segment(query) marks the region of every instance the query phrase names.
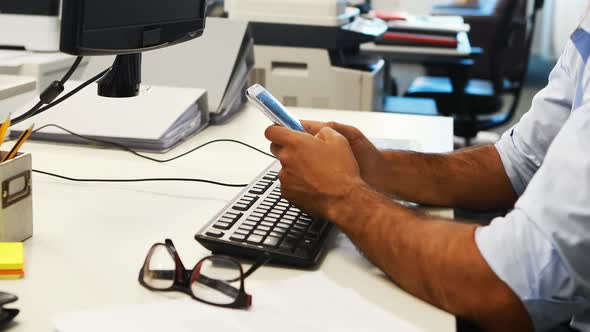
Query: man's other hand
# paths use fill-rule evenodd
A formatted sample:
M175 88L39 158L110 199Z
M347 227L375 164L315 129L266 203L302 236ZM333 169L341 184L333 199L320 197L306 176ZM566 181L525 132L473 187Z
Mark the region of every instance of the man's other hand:
M280 160L282 167L279 177L283 196L292 203L310 214L320 217L329 218L329 209L345 198L356 188L363 185L358 165L348 140L343 136L329 127L325 127L318 130L310 130L314 135L295 131L279 126L271 126L266 130L265 135L272 143L271 152Z
M323 128L328 127L338 132L347 139L359 166L362 178L371 186L376 189L382 189L383 182L381 177L383 173L382 169L386 164L384 156L364 134L357 128L335 122L302 121L302 124L310 134L315 135Z

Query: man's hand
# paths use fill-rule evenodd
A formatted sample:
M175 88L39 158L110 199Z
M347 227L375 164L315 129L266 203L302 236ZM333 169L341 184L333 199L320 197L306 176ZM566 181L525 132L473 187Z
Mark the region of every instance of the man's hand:
M330 208L350 194L354 189L364 184L361 178L359 167L347 139L339 133L328 127L313 131L315 135L293 131L279 126L271 126L266 130L265 135L272 143L271 151L280 161L283 167L279 175L283 197L306 212L319 217L328 217L328 212Z
M386 162L384 156L369 140L361 131L354 127L334 122L328 122L302 121L303 125L310 134L315 135L323 129L327 127L334 130L343 136L348 140L351 149L360 168L361 177L373 188L383 190L383 179L381 178L383 170L386 166Z

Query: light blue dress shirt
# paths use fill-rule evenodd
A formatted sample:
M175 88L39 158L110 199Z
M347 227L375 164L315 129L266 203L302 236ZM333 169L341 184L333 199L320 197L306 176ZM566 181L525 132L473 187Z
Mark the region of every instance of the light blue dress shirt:
M590 65L588 61L590 54L590 17L587 17L573 35L558 63L550 75L548 86L534 98L531 110L522 118L520 122L505 134L496 146L515 191L520 197L513 211L505 217L494 220L490 226L479 228L476 233L476 240L480 251L493 270L522 300L532 320L537 331L545 331L563 322L571 322L573 327L583 331L590 331Z

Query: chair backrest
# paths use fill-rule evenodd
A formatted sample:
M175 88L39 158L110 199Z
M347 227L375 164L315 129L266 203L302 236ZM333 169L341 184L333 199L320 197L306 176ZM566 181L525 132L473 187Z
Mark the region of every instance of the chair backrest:
M483 51L489 54L488 55L490 59L490 68L491 80L494 86L494 90L498 93L503 90L503 86L505 62L507 51L509 50L513 27L512 24L515 17L518 16L519 4L523 1L517 0L498 0L495 10L494 15L496 19L496 28L492 36L492 43L490 48Z
M524 22L525 33L524 44L524 48L521 61L515 63L515 67L514 74L508 76L507 78L512 81L514 88L509 91L514 97L511 105L502 123L506 123L512 120L516 113L521 97L523 87L527 76L530 59L532 52L532 46L535 34L537 21L537 15L540 10L543 9L544 4L544 0L528 0L531 1L535 1L531 12L526 11L528 4L527 0L523 0L525 11L525 22L515 21L514 23L515 27L520 27Z

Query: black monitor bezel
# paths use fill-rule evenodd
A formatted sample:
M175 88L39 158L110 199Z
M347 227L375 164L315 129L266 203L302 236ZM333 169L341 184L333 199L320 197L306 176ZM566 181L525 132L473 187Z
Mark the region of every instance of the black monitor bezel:
M60 46L60 50L65 53L78 56L119 55L134 54L170 46L197 38L203 34L205 27L207 4L207 0L202 0L201 13L199 19L178 22L149 25L150 30L159 30L164 34L160 43L147 46L122 47L130 40L137 40L139 35L144 33L148 27L144 25L140 26L119 27L109 29L93 30L91 35L93 42L89 44L88 40L90 32L84 30L84 7L85 1L98 1L96 0L62 0L62 16Z

